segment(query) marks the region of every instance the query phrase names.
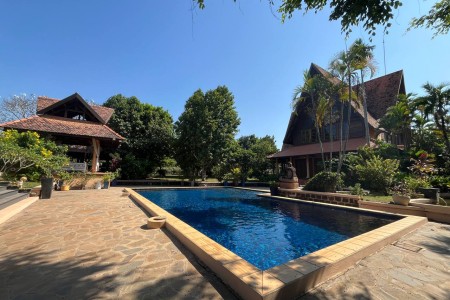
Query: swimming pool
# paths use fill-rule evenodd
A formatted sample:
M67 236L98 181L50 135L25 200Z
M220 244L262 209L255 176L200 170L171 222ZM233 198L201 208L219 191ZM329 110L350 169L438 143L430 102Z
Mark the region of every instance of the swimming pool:
M210 188L206 189L168 189L145 191L137 191L143 196L191 226L262 270L266 270L294 259L308 254L399 220L401 216L375 214L371 213L305 203L262 198L257 196L258 192L246 190L227 188Z

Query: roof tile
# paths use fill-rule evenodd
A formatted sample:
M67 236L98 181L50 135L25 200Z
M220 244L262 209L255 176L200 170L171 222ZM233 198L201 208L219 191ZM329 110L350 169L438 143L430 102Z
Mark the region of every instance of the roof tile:
M0 127L22 130L28 130L51 133L72 135L90 137L121 140L124 140L124 138L107 126L103 124L85 121L68 119L60 117L45 115L39 116L35 115L28 118L22 119L0 124Z
M90 105L95 112L107 123L111 117L114 112L114 109L102 106L91 104ZM40 96L38 97L37 106L37 111L39 111L59 101L60 101L60 99L45 97L47 96Z

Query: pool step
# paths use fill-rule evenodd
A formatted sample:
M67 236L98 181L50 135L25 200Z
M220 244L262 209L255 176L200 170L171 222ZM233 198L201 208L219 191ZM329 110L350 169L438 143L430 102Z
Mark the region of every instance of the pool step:
M17 190L8 190L4 191L0 191L0 210L18 202L29 197L28 193L20 193L19 194Z

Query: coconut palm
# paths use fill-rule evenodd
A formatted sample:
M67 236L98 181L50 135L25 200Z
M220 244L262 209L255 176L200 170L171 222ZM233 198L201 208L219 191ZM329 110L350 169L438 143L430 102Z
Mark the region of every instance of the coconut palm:
M313 120L317 138L320 145L323 166L324 170L326 169L325 158L322 139L321 136L320 131L323 125L332 100L331 101L330 93L331 83L326 79L319 75L312 75L306 70L303 75L303 85L296 88L293 95L292 100L294 112L296 112L302 103L307 103L309 115Z
M370 46L364 43L362 39L358 39L350 46L349 53L350 59L354 69L360 71L359 78L361 80L360 85L361 96L363 101L364 120L365 128L365 132L366 144L369 145L370 143L370 138L368 120L367 103L365 91L364 80L367 70L370 74L371 79L375 74L376 70L375 62L373 58L373 52L374 46Z
M340 125L339 130L340 144L339 159L337 169L338 174L341 169L349 137L349 131L351 116L352 101L357 99L352 87L356 75L354 67L352 63L352 58L349 51L340 51L330 63L329 68L330 73L340 81L336 84L338 99L340 102ZM347 117L344 116L344 108L347 104ZM347 120L346 124L345 133L343 127L345 118Z
M422 106L427 120L431 114L434 119L435 124L437 128L442 134L447 150L446 150L448 154L450 151L450 144L448 131L450 126L449 122L448 117L450 110L450 84L442 83L436 86L432 85L432 84L428 82L422 86L428 95L417 98L415 102L416 107Z
M380 126L391 134L395 136L402 135L404 140L405 147L408 148L409 146L411 130L411 125L413 121L414 115L414 108L412 107L413 99L414 94L410 93L408 95L400 94L398 97L398 101L392 106L388 108L386 113L380 120Z

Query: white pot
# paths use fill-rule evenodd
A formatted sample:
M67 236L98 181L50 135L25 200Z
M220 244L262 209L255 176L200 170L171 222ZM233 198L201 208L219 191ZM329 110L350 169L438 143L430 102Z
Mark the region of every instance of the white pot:
M394 203L399 205L408 206L410 201L410 196L398 195L394 194L393 196L392 194L393 201Z
M102 183L101 182L97 182L96 184L95 182L95 189L101 189Z

